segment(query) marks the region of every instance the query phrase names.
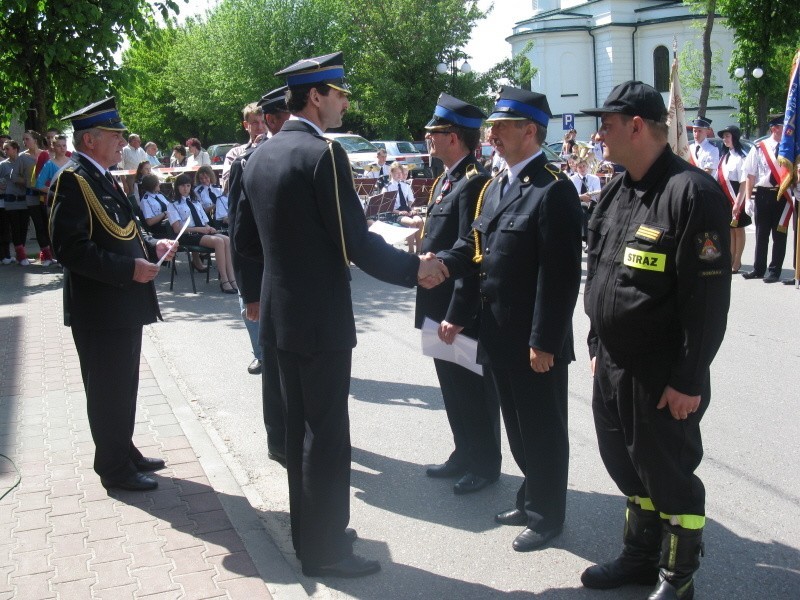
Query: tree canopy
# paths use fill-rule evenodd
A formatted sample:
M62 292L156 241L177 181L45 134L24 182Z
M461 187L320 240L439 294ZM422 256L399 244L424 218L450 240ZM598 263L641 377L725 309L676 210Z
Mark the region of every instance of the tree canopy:
M175 0L92 0L5 0L0 11L0 85L4 91L0 103L0 127L7 127L11 115L15 113L24 116L33 128L44 131L51 122L53 114L65 114L107 92L115 65L113 55L120 47L125 36L138 38L154 27L157 12L165 18L179 10Z

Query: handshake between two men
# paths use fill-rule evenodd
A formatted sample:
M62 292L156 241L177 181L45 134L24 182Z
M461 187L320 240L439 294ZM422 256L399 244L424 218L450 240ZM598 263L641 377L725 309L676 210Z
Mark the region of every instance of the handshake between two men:
M445 281L449 276L449 272L444 263L437 258L435 254L429 252L420 256L420 261L418 273L418 284L424 288L429 289L433 288Z

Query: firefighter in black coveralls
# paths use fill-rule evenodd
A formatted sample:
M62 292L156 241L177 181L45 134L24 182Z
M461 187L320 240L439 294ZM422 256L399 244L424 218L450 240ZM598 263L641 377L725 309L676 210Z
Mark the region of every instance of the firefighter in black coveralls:
M601 118L607 158L627 168L604 188L589 225L585 310L590 319L589 349L594 371L593 411L601 456L611 477L628 499L623 553L611 563L589 567L582 575L582 583L589 588L614 588L628 583L657 584L649 599L692 598L694 593L693 575L699 565L705 516L705 489L694 472L702 457L700 422L710 400L709 367L723 339L730 299L729 206L713 178L674 155L667 143L666 109L660 93L644 83L631 81L616 86L602 107L582 111Z

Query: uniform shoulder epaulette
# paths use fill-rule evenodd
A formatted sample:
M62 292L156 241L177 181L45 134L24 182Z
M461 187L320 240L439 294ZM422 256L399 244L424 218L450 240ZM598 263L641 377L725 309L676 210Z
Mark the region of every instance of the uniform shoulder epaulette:
M551 163L545 163L544 168L557 180L561 178L562 172L560 168L555 165Z
M480 175L480 172L475 164L471 164L466 167L465 175L467 179L468 180L475 176Z

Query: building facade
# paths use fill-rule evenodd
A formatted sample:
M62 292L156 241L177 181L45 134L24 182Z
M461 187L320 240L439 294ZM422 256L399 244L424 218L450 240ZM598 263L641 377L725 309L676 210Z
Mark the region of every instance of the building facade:
M580 109L601 105L613 87L626 80L637 79L656 87L668 103L669 77L673 54L673 40L677 41L678 54L687 45L692 45L698 54L702 52L702 26L706 15L693 13L680 0L531 0L533 16L517 23L507 41L511 44L513 56L522 53L532 41L533 47L525 54L538 72L531 82L531 89L546 94L554 116L548 137L549 141L557 141L561 132L562 114L573 113L579 140L588 140L598 126L597 118L580 115ZM717 17L712 31L711 44L714 57L712 84L720 97L709 99L705 116L713 120L714 128L736 123L738 104L732 94L738 92L738 83L729 78L728 69L734 44L732 31L726 28L722 19ZM681 81L687 121L696 115L698 90L691 90Z

